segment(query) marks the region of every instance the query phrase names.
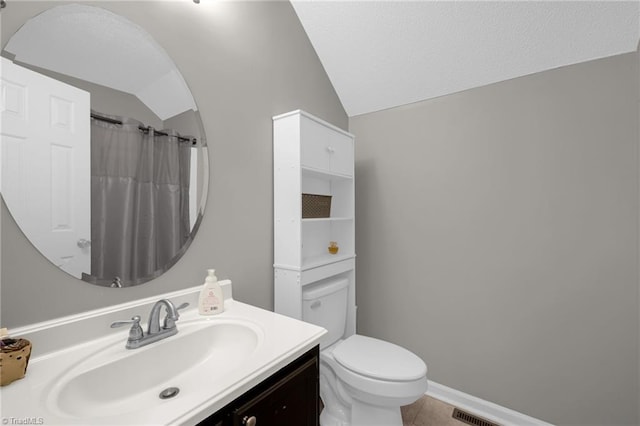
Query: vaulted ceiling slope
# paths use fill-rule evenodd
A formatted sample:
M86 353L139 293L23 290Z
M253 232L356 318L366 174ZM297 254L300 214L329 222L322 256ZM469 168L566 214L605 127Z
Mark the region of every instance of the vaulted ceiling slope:
M638 47L640 9L638 1L373 1L307 1L293 0L292 4L348 115L355 116L432 98L563 66L634 51Z

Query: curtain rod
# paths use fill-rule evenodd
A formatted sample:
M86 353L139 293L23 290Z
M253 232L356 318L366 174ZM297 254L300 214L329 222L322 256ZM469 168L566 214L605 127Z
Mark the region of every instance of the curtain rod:
M122 125L124 123L120 120L114 119L108 117L104 117L97 114L91 113L90 117L98 120L118 125ZM189 138L178 136L169 135L169 134L165 132L161 132L154 129L154 132L159 135L166 136L171 136L175 137L179 140L185 142L190 142L194 147L197 143L197 138ZM150 126L146 127L141 125L137 128L144 132L148 132L151 128Z

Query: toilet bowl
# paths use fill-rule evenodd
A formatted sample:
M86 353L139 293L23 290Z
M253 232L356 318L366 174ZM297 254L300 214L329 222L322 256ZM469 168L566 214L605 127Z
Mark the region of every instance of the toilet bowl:
M397 345L377 339L356 334L344 337L347 307L347 280L335 280L303 291L303 320L322 326L329 331L320 344L320 393L324 406L320 418L321 426L402 426L400 407L414 402L426 392L428 384L426 376L427 368L424 362L413 353Z

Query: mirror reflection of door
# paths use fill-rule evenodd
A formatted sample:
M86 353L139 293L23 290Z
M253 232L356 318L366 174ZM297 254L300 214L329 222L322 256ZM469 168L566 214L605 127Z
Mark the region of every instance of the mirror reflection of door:
M2 57L2 72L1 84L2 112L0 133L2 138L2 194L14 217L25 234L47 258L59 267L77 278L81 278L81 273L90 270L90 181L85 177L89 175L90 160L89 135L90 94L82 90L14 64Z
M54 147L44 144L45 155L32 151L31 156L46 155L52 158L56 167L45 172L53 183L67 181L72 185L68 188L61 186L46 195L39 194L45 187L42 180L34 179L36 168L42 169L23 153L25 135L12 129L2 137L2 178L11 182L12 188L0 183L7 207L23 232L36 249L61 269L86 282L103 286L133 286L159 277L185 253L198 229L204 210L208 185L208 148L199 113L191 92L178 69L167 53L142 27L104 7L58 2L15 2L3 10L2 19L10 21L31 16L7 41L0 56L26 69L87 92L90 103L88 108L69 103L65 94L50 99L29 101L29 106L50 105L57 129L42 134L47 142L50 135L81 124L88 127L85 139L90 160L80 160L76 152L59 143ZM103 198L98 192L97 177L129 178L134 174L98 173L108 165L100 160L96 127L108 126L118 133L134 122L140 123L131 129L136 138L166 135L173 143L166 152L189 143L187 159L180 161L180 169L192 176L180 180L181 194L180 212L182 233L167 232L172 226L158 220L153 232L138 233L130 227L131 221L121 220L125 205L143 205L125 197ZM0 127L10 128L21 125L27 131L31 125L20 114L28 101L19 97L26 85L7 78L3 88L5 106ZM65 239L62 253L30 229L48 223L52 233L61 238L77 225L79 218L86 219L89 227L87 234ZM134 170L124 164L131 164L135 156L129 153L137 144L122 150L101 150L114 153L115 169ZM145 217L166 218L171 210L161 205L146 203ZM85 213L62 209L65 198L85 203ZM51 198L46 204L51 207L55 225L39 217L45 197ZM158 171L155 183L143 176L142 181L158 187L175 183L164 178L165 174ZM88 259L83 267L74 268L78 254L69 254L69 245ZM90 195L78 196L79 183L88 185ZM9 62L4 61L0 74L8 77ZM72 183L73 176L78 176L84 166L84 179ZM120 2L115 9L129 10L128 2ZM127 247L106 242L103 235L118 243L127 242ZM77 159L82 163L68 168L60 167ZM114 120L107 126L106 121L93 119L91 115ZM170 145L160 139L154 146ZM29 179L33 180L33 187L24 188ZM149 221L143 221L147 230L152 228ZM139 192L146 201L152 198ZM151 152L140 148L139 154Z

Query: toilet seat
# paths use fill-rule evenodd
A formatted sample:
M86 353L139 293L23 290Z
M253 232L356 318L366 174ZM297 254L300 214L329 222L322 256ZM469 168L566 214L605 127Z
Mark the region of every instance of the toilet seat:
M338 363L350 371L369 378L386 381L413 381L418 380L426 376L427 370L425 363L417 356L406 349L392 343L361 335L353 335L336 345L333 351L333 356Z
M320 352L321 362L328 364L343 383L351 388L351 392L360 399L372 404L384 406L405 405L414 401L420 395L427 391L426 366L422 360L407 350L391 343L364 336L353 335L348 338L333 345Z

